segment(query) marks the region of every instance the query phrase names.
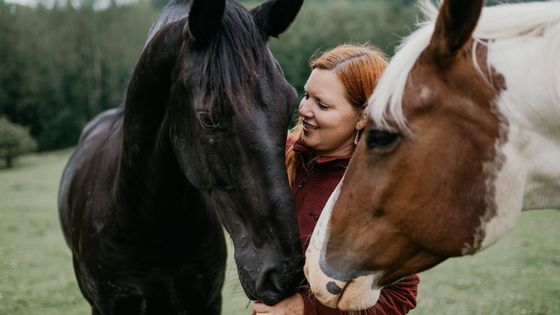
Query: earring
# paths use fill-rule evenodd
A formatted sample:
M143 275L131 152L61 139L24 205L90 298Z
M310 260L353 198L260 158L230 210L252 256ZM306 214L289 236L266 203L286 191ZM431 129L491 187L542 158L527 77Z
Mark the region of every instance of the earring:
M360 137L360 133L361 131L362 130L358 129L355 136L354 141L353 140L354 145L358 145L358 144Z

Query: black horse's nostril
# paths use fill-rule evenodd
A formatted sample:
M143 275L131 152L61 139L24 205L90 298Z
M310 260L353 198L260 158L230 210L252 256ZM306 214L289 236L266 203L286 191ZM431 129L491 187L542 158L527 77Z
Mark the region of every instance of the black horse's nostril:
M266 304L272 305L277 303L287 296L284 296L286 289L283 285L282 281L282 277L280 273L274 268L270 268L270 269L263 271L258 280L257 285L257 289L262 301Z
M292 259L284 259L276 257L278 249L269 250L268 248L260 249L257 259L253 258L255 253L250 251L246 252L238 251L237 255L239 275L241 283L247 294L253 296L255 300L259 300L268 305L272 305L276 304L282 300L291 296L296 293L298 287L304 279L302 263L300 267L300 256L297 256ZM253 257L249 260L243 260L247 257Z

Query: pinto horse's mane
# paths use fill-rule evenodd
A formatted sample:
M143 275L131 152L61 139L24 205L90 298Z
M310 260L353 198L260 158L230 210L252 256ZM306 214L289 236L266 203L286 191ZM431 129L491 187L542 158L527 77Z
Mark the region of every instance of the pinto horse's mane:
M196 80L191 80L197 84L194 88L203 93L204 103L215 108L206 108L210 112L221 112L239 109L246 102L243 102L245 96L241 92L247 90L247 86L252 86L259 80L258 76L275 66L268 50L264 36L254 21L252 14L236 1L226 1L226 5L220 28L213 38L200 49L190 47L195 41L191 38L185 38L187 46L183 48L197 55L196 63L191 61L192 57L188 56L178 62L192 62L191 66L192 71L185 75L197 75ZM157 33L168 25L176 22L188 16L192 0L172 0L166 5L157 21L152 25L146 42L146 46ZM221 94L216 94L217 90Z
M549 73L553 95L560 101L560 92L558 88L560 84L560 72L557 52L560 52L560 1L555 1L543 2L522 3L514 4L503 4L484 8L481 16L473 35L473 50L479 44L485 44L482 42L501 39L542 36L546 38L549 63L551 65ZM439 10L430 0L422 0L420 6L427 20L418 24L419 28L401 42L396 53L383 75L369 102L368 111L376 127L384 130L410 133L402 107L402 100L406 83L410 72L423 51L428 47L432 35ZM474 57L473 62L476 68L480 69ZM486 75L480 72L483 77Z

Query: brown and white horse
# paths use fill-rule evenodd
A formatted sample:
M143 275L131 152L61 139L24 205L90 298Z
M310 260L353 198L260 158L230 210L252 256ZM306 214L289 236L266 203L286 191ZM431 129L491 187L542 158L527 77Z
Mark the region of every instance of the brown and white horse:
M376 303L380 288L405 276L433 267L447 258L475 253L498 241L515 223L522 209L560 208L560 1L500 5L483 9L483 0L444 1L440 11L426 1L423 6L432 18L406 39L386 70L369 104L370 123L354 154L345 176L327 203L309 246L305 271L312 289L319 300L328 306L351 310L365 308Z

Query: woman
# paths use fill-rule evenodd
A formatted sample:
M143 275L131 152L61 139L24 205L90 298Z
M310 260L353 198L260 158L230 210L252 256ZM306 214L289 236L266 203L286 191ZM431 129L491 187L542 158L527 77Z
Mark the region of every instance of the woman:
M324 53L311 62L312 71L305 86L304 96L299 107L300 120L288 136L286 159L289 180L294 194L301 240L304 253L307 248L313 229L328 198L342 177L351 156L359 140L361 131L366 125L366 118L362 112L387 62L382 52L370 46L342 45ZM416 306L417 285L420 279L415 275L383 288L377 304L370 308L356 313L374 315L405 314ZM330 315L348 313L326 307L316 300L307 286L303 286L296 294L273 306L268 306L262 303L254 302L254 310L257 314Z

